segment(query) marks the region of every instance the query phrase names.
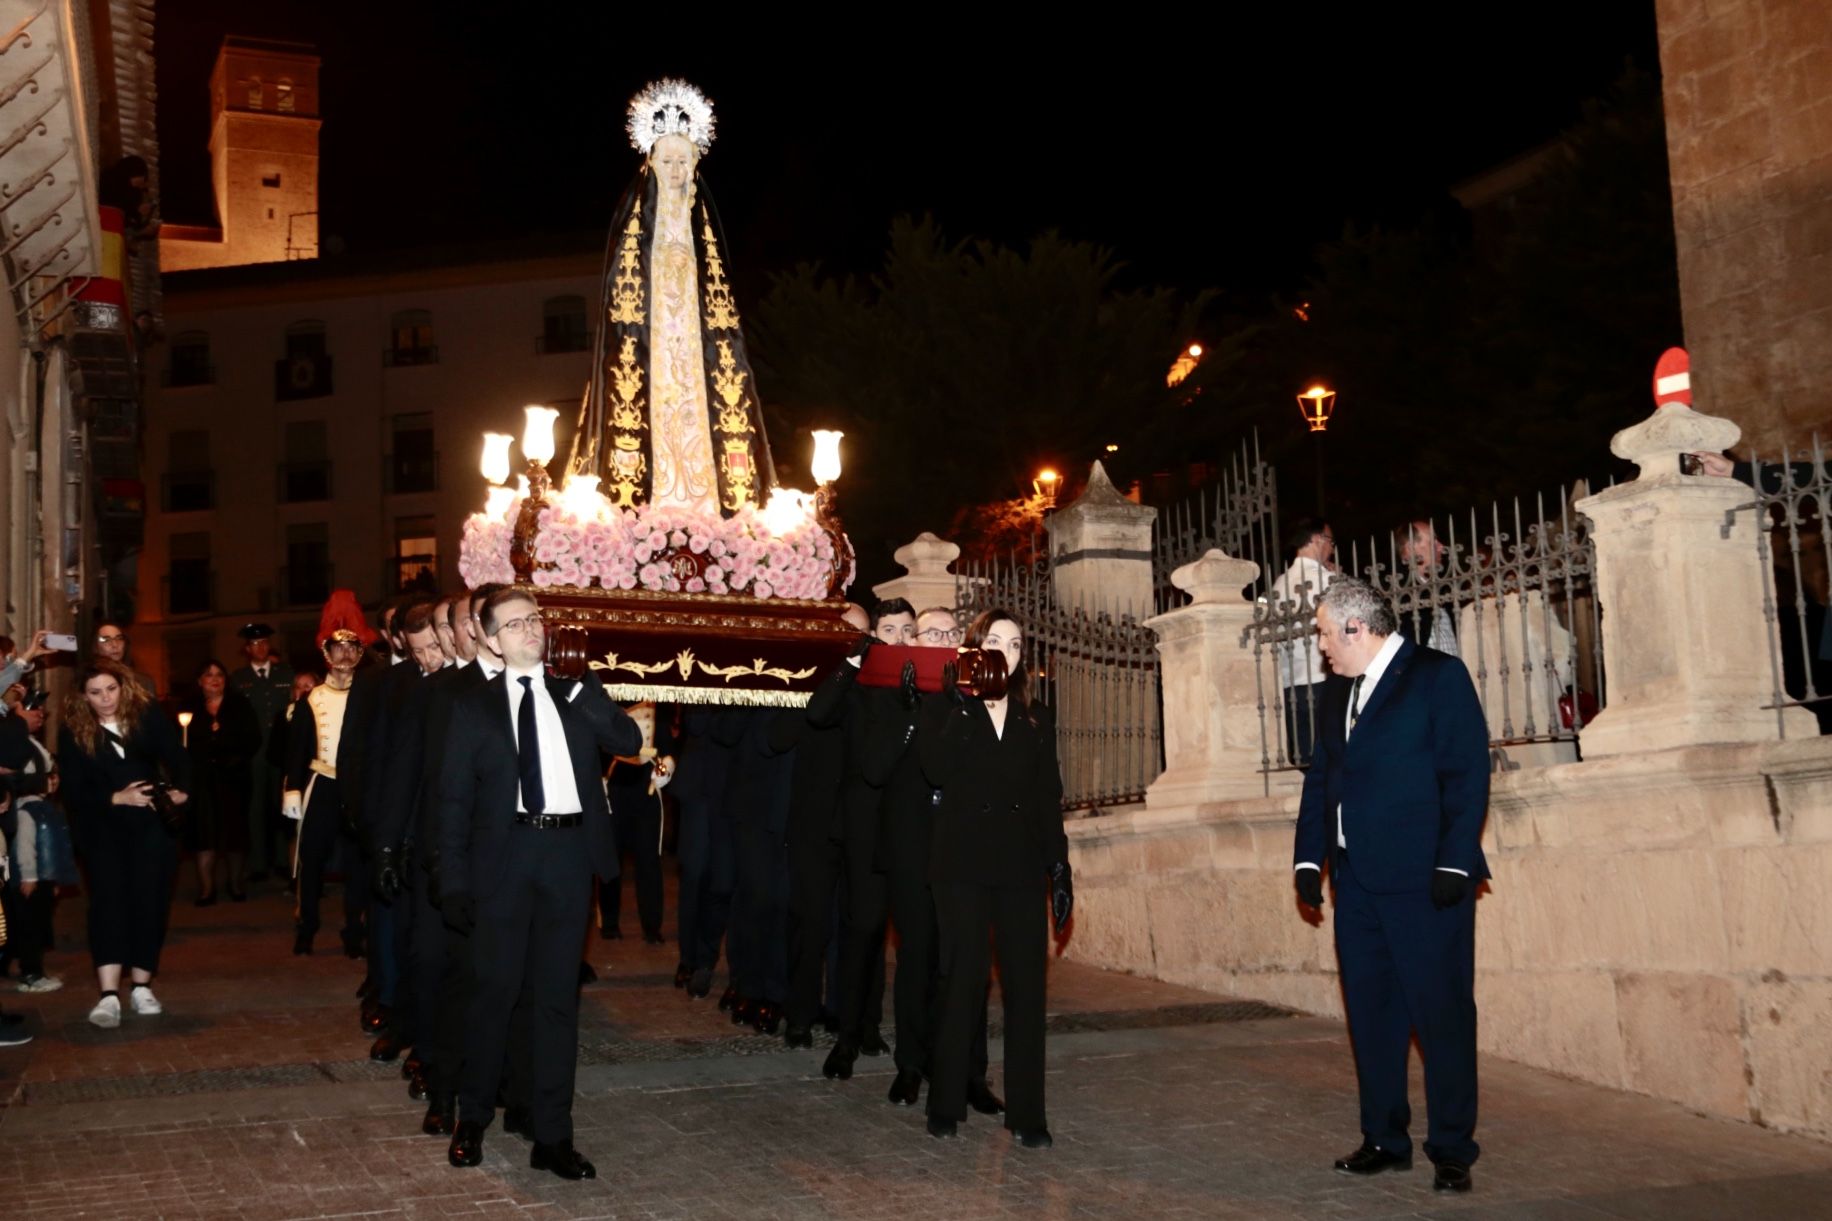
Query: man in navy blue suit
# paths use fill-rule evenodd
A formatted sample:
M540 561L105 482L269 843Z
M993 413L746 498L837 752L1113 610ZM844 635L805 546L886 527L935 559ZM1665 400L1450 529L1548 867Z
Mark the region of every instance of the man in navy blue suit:
M1357 1069L1363 1145L1334 1164L1339 1172L1362 1176L1412 1167L1407 1068L1410 1038L1416 1031L1425 1067L1428 1135L1424 1150L1435 1166L1434 1190L1468 1192L1479 1147L1473 1138L1477 1112L1476 1013L1474 998L1474 889L1489 874L1479 841L1488 801L1489 761L1486 722L1466 667L1454 658L1402 638L1391 606L1362 580L1336 578L1318 606L1319 645L1334 672L1319 715L1316 754L1305 779L1295 841L1295 884L1302 903L1322 907L1324 865L1335 882L1337 955Z

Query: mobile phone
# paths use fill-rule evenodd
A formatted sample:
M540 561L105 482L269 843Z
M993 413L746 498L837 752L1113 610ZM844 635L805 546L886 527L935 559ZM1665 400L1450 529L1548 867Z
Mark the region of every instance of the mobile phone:
M51 633L45 636L45 646L56 651L74 652L77 648L77 639L73 634Z
M30 692L24 699L23 707L28 710L36 710L44 707L49 698L49 692L41 689Z

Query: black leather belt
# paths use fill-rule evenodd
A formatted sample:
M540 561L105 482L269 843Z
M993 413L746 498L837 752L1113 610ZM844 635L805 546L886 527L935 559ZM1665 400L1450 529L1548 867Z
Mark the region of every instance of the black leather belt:
M537 829L552 829L573 827L581 824L583 820L583 813L543 814L533 814L518 812L515 816L515 823L519 825L527 825Z

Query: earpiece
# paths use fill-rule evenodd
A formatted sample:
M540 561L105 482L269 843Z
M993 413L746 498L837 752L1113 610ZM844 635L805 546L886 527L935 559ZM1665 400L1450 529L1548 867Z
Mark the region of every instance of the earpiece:
M1343 628L1343 635L1350 636L1358 635L1361 629L1357 626L1353 625L1348 625Z

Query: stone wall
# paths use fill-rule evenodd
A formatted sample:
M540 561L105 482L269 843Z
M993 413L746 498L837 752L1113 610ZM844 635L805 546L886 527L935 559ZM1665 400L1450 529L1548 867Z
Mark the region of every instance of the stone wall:
M1479 902L1477 946L1481 1046L1489 1052L1592 1082L1674 1100L1699 1111L1832 1137L1832 858L1832 740L1705 746L1498 774L1484 839L1495 880ZM1329 924L1309 925L1292 892L1291 850L1297 798L1288 795L1181 808L1142 809L1070 823L1078 905L1068 954L1089 963L1332 1015L1342 1013Z
M1746 441L1766 455L1785 441L1801 442L1814 428L1832 434L1832 395L1825 391L1823 367L1832 350L1832 5L1823 0L1656 0L1686 346L1691 353L1695 388L1714 410L1744 424Z

